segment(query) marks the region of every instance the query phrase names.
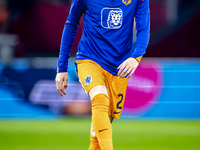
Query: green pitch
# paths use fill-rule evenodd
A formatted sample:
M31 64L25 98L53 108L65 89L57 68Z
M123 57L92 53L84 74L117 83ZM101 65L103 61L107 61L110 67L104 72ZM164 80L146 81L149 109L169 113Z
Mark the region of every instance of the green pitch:
M8 120L0 121L0 150L87 150L89 145L90 119L72 119L64 118L66 119L50 120L44 120L34 121L28 120L18 121L20 120L14 121ZM124 120L120 121L114 121L113 126L113 134L114 150L200 150L200 121L166 121L156 120L158 121L141 120L129 121Z

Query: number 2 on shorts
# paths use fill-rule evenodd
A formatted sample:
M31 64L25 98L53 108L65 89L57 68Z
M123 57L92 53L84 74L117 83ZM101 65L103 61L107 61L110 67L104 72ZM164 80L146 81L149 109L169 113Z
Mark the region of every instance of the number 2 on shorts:
M122 109L122 107L118 106L122 103L123 99L123 94L119 94L118 97L121 97L121 99L117 104L117 109Z

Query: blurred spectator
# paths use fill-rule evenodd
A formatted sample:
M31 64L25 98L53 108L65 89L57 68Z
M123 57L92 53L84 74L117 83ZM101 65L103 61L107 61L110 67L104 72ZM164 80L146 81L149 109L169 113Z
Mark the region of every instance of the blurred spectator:
M60 41L64 24L66 20L70 6L69 1L39 0L20 0L20 2L13 0L7 0L7 7L11 12L5 28L3 29L8 33L15 34L19 35L20 40L20 44L16 48L15 52L15 56L19 57L32 56L30 57L37 56L57 56L59 52Z
M6 10L6 5L4 0L1 0L0 3L0 32L2 28L5 24L8 19L9 13L7 9Z
M179 0L178 14L179 16L178 21L181 22L185 21L186 20L192 15L193 15L194 12L199 9L200 5L200 0L191 0L193 1L189 0Z
M7 21L5 28L4 26L4 31L6 32L10 32L12 24L14 23L21 13L25 13L30 10L34 2L34 0L16 0L18 1L14 0L5 0L7 7L8 10L10 11L8 20Z
M70 9L71 0L0 0L0 30L5 32L18 35L20 39L20 44L16 47L15 52L15 57L40 56L58 56L60 44L61 37L63 28ZM157 57L171 57L175 56L182 57L187 57L187 53L181 46L180 48L181 44L177 44L180 39L184 39L189 42L188 47L195 45L195 49L191 49L191 56L200 56L197 49L198 45L193 42L195 41L191 38L196 36L195 32L192 33L189 38L185 33L193 30L197 32L200 30L195 25L198 24L198 19L192 19L192 14L195 18L195 13L198 14L198 10L200 7L200 0L152 0L150 1L151 15L151 39L149 49L147 49L147 54L144 56ZM72 49L72 56L75 56L76 51L78 43L81 37L82 31L82 25L83 23L81 19L78 33ZM161 41L164 39L167 43L171 43L169 39L175 42L175 44L165 44L169 46L167 52L159 49L163 49ZM176 31L183 34L182 36L178 36L174 39L175 29ZM186 24L183 29L183 23L194 25L192 29L191 29ZM173 45L177 45L176 47Z

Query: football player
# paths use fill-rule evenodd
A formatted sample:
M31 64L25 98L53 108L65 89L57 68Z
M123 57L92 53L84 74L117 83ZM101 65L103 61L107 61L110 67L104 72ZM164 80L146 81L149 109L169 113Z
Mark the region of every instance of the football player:
M70 52L77 32L80 19L84 13L84 20L82 37L79 43L78 50L75 63L79 80L82 86L91 99L92 111L91 142L89 150L113 150L112 137L112 130L111 123L113 118L120 119L123 107L129 76L130 78L138 66L146 50L149 41L150 29L150 21L149 0L73 0L72 3L70 12L66 22L62 37L56 80L57 89L61 96L66 95L64 89L66 89L68 84L68 75L67 71L68 67L68 60L70 56ZM134 17L136 22L137 36L135 47L133 41L133 27Z

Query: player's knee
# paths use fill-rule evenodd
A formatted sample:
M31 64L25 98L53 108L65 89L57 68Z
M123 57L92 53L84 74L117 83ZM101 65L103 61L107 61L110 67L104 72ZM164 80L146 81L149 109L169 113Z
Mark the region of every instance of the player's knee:
M107 89L104 85L98 85L94 87L89 91L89 96L91 100L97 95L100 94L105 94L108 98L108 94Z

